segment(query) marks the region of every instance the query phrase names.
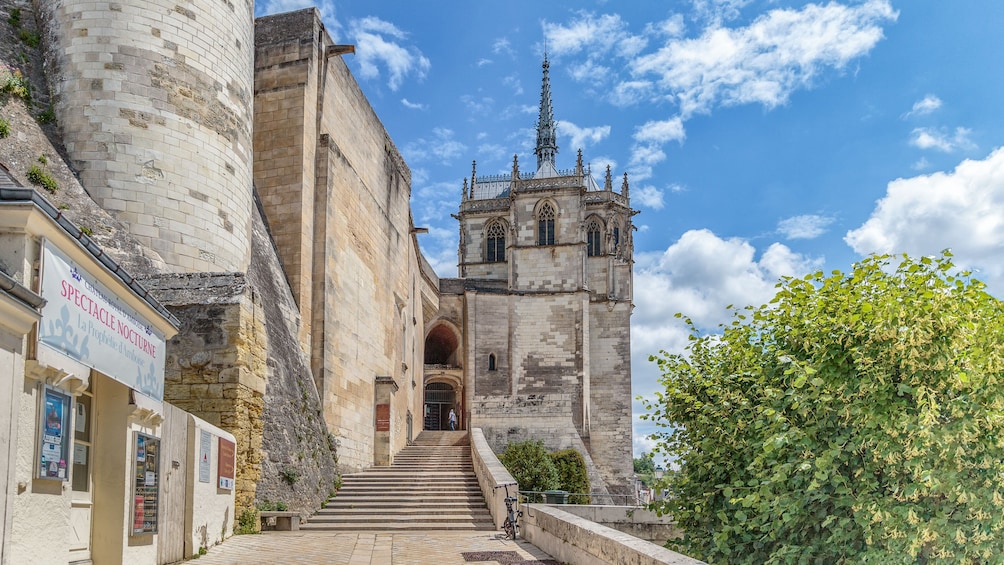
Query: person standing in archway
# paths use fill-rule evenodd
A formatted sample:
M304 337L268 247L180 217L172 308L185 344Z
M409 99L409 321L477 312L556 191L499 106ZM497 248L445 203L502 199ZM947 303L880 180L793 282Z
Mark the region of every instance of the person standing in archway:
M449 425L451 431L455 431L457 426L457 416L453 408L451 407L448 417Z

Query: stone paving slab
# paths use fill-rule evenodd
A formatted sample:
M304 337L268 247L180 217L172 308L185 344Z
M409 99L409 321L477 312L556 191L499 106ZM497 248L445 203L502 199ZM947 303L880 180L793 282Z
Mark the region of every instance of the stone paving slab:
M524 540L507 540L501 532L426 531L401 533L389 532L268 532L258 535L234 536L223 543L209 549L207 554L198 559L187 562L191 565L402 565L443 565L476 564L489 565L520 563L556 564L550 556ZM469 558L488 558L481 561L466 561L464 553Z

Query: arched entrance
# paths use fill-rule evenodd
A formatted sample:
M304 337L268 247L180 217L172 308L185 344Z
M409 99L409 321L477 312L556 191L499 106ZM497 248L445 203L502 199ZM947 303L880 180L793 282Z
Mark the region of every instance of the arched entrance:
M425 386L424 417L424 430L449 430L448 414L451 408L457 411L459 423L460 411L456 401L456 391L450 384L442 382L434 382Z

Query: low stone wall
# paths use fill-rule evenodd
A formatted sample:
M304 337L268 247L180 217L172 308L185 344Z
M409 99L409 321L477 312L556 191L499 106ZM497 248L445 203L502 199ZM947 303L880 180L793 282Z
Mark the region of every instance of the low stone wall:
M660 516L654 512L645 508L636 506L569 505L565 505L561 509L580 517L647 541L662 545L668 540L682 535L671 516L667 515Z
M470 445L474 468L482 492L496 527L500 529L507 516L505 500L507 489L515 496L518 491L518 485L513 477L499 461L489 446L481 429L475 428L470 430Z
M578 565L605 565L613 563L629 563L639 565L669 564L674 565L699 565L703 562L580 517L553 506L538 504L524 505L521 533L522 537L560 562L574 563Z

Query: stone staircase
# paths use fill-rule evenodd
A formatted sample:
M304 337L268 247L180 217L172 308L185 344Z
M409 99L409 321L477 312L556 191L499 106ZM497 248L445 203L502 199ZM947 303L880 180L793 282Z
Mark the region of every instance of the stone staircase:
M341 490L299 529L305 531L324 531L495 530L474 473L467 431L439 432L422 431L413 445L403 448L389 467L374 467L360 473L343 476Z

